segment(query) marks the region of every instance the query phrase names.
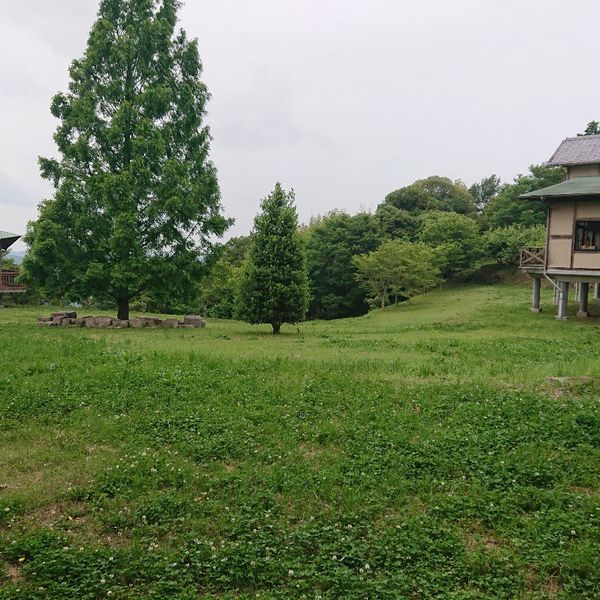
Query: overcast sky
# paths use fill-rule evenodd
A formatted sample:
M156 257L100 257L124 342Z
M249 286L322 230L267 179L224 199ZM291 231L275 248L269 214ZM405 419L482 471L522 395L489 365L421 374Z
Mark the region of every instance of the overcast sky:
M301 221L334 208L373 210L387 192L434 173L471 183L494 172L507 182L530 165L546 160L564 137L578 133L590 119L600 119L600 84L595 74L600 42L594 28L600 20L599 0L418 0L188 0L179 17L189 35L198 38L206 82L212 94L208 119L213 133L212 157L218 169L225 212L237 220L232 234L248 233L260 200L278 180L295 189ZM49 112L51 95L66 88L69 62L82 54L97 8L98 0L0 0L0 229L23 233L28 220L36 218L37 204L50 190L38 175L37 156L54 154L52 134L57 124Z

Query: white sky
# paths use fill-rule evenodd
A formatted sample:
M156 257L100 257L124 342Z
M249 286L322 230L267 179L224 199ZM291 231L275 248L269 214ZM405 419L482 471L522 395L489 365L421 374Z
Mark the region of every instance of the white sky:
M301 220L337 207L349 210L374 209L387 192L433 173L461 179L468 184L494 172L507 181L533 163L545 161L564 137L581 132L589 120L600 119L600 83L595 73L600 44L594 25L600 21L600 1L588 0L418 0L187 0L180 21L191 37L198 37L206 82L213 96L208 108L213 137L212 158L218 168L225 212L238 221L231 234L247 233L260 200L279 179L286 187L295 187ZM82 54L97 8L97 0L0 0L0 228L23 234L27 221L36 217L37 204L50 190L38 175L37 156L54 154L52 135L56 124L49 111L51 95L66 88L69 62Z

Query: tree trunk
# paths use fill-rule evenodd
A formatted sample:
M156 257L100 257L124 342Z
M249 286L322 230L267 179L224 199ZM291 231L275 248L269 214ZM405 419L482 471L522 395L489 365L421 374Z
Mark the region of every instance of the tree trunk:
M129 320L129 297L125 298L118 298L118 319L123 320Z
M274 335L280 334L280 332L281 324L279 323L274 322L273 324L272 322L273 334L276 334Z

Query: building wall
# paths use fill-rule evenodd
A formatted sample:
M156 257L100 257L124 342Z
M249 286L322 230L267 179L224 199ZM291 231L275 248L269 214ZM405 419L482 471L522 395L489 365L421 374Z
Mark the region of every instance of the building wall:
M574 201L562 200L553 202L549 206L547 250L547 268L600 270L600 252L573 252L574 242L573 238L576 220L595 219L600 219L600 201Z
M575 202L551 203L549 210L548 236L547 251L547 268L570 268L571 264L571 253Z
M589 176L600 176L600 165L579 165L577 166L573 166L567 167L567 179L573 179L578 177Z

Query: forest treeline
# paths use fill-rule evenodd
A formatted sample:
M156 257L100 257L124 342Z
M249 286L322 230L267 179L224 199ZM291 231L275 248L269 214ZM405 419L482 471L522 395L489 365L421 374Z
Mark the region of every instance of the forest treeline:
M516 264L520 247L543 245L545 237L545 209L542 203L519 200L518 196L529 191L561 182L565 177L563 169L532 165L527 174L517 176L512 183L502 184L498 176L492 175L468 187L459 180L454 181L446 177L432 176L390 192L374 211L351 214L337 209L316 218L299 229L305 252L310 290L307 318L329 319L356 316L366 313L371 306L381 306L401 300L441 282L457 280L490 263ZM197 301L200 309L211 317L235 318L238 292L252 238L248 235L234 238L223 244L215 246L206 259L206 273L199 283Z

